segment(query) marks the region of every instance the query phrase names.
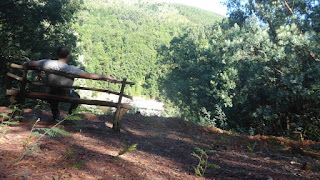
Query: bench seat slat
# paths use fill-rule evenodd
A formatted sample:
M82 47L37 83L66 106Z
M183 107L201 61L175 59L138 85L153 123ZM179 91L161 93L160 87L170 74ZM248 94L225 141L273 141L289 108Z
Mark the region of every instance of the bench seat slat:
M84 87L76 86L58 86L61 88L79 89L84 90L90 90L95 91L108 93L118 95L120 95L120 93L108 90L95 88ZM38 82L32 82L33 85L41 86L54 87L58 87L56 86L52 86L44 83ZM132 96L126 95L124 94L123 96L132 100L133 98Z
M16 75L8 72L7 75L8 76L16 80L21 81L22 81L22 77Z
M75 102L80 104L97 105L104 106L117 107L117 103L116 103L109 101L91 100L84 99L71 97L62 96L49 94L44 93L32 92L28 92L26 95L26 97L35 99L50 100L57 100L63 102L68 102L70 103ZM122 103L121 102L120 107L127 109L132 109L132 106L128 104L124 103Z

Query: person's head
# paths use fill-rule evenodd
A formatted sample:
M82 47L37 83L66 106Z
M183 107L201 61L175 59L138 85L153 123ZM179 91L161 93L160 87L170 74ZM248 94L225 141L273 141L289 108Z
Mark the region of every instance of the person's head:
M68 48L64 46L60 46L57 51L56 56L57 54L58 59L68 59L69 58L69 54L70 54L69 48Z

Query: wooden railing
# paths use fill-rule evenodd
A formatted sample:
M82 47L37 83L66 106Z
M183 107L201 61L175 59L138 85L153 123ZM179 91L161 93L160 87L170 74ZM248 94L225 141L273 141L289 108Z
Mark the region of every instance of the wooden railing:
M70 78L76 78L89 79L83 77L59 71L43 70L33 68L29 68L26 66L15 64L11 64L10 68L20 69L24 71L22 77L16 75L11 73L7 73L8 76L16 80L20 81L20 89L13 89L7 90L7 95L12 96L11 100L16 100L19 106L19 110L20 108L23 113L22 107L25 103L25 99L28 98L46 100L55 100L63 102L83 104L104 106L115 107L116 109L113 124L113 129L120 132L121 123L123 115L128 111L126 110L132 109L131 105L127 103L122 103L122 98L124 97L132 99L132 96L124 94L124 90L126 85L130 85L131 86L135 84L132 82L128 82L125 77L122 81L114 80L116 81L108 81L112 83L117 83L121 84L120 90L119 92L103 89L86 87L74 86L59 86L59 88L78 89L83 90L87 90L101 92L118 95L118 102L105 101L97 100L93 100L77 98L66 96L57 95L40 92L30 92L26 87L33 86L56 87L56 86L49 85L45 83L28 80L27 75L29 70L43 71L46 73L51 73L62 76Z

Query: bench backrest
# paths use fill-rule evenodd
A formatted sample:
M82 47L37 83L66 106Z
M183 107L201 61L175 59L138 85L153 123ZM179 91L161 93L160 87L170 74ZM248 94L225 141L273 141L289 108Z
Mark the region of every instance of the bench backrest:
M37 86L54 87L47 84L40 82L31 81L27 79L27 75L29 70L32 70L43 71L47 73L51 73L71 78L77 78L88 79L82 77L60 71L44 70L28 68L24 66L16 64L11 64L11 67L14 68L23 70L23 74L22 77L15 75L11 73L7 73L8 76L17 80L21 82L20 89L19 93L22 99L19 101L23 101L20 103L24 103L24 98L29 96L28 95L32 98L37 98L41 99L41 95L37 94L27 94L26 84L27 85L28 84ZM132 99L132 96L131 96L124 94L124 90L126 85L130 85L131 86L135 84L132 82L128 82L125 77L122 81L108 81L111 83L117 83L121 84L121 87L119 92L112 91L104 89L86 87L76 86L61 86L61 88L68 88L84 90L89 90L93 91L109 93L110 94L114 94L119 96L118 101L119 102L115 103L105 101L105 104L103 101L91 100L86 100L82 99L80 103L84 104L99 105L117 107L117 109L121 106L127 109L131 109L131 106L126 104L121 103L122 99L122 97L126 97L127 98ZM70 98L55 96L47 96L47 97L43 99L48 99L52 98L57 99L57 98L62 101L69 102L75 100L74 98ZM8 96L18 92L11 91L11 92L7 91Z

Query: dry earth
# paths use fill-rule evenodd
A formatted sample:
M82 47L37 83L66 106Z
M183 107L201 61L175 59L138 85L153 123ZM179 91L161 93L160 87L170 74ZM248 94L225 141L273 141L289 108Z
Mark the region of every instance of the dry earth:
M74 137L53 137L45 136L36 144L41 150L35 151L33 156L28 154L22 160L17 161L24 151L23 143L30 134L30 130L37 119L41 119L36 127L50 127L55 124L48 121L51 117L50 113L30 109L25 111L24 119L19 125L9 127L5 135L0 137L0 179L104 179L202 179L194 173L194 168L200 161L190 154L195 151L195 146L206 150L213 149L215 153L209 153L209 163L214 163L222 168L218 169L209 167L205 172L205 179L223 179L227 180L246 179L264 179L269 180L288 179L320 179L320 143L309 141L293 141L279 137L257 136L246 136L234 135L216 128L208 127L200 127L193 124L172 118L146 117L139 114L125 116L121 132L117 133L112 130L112 116L103 115L81 114L84 120L61 125L60 128L64 129L71 133ZM137 149L115 158L127 145L138 144ZM0 113L9 113L6 107L0 107Z

